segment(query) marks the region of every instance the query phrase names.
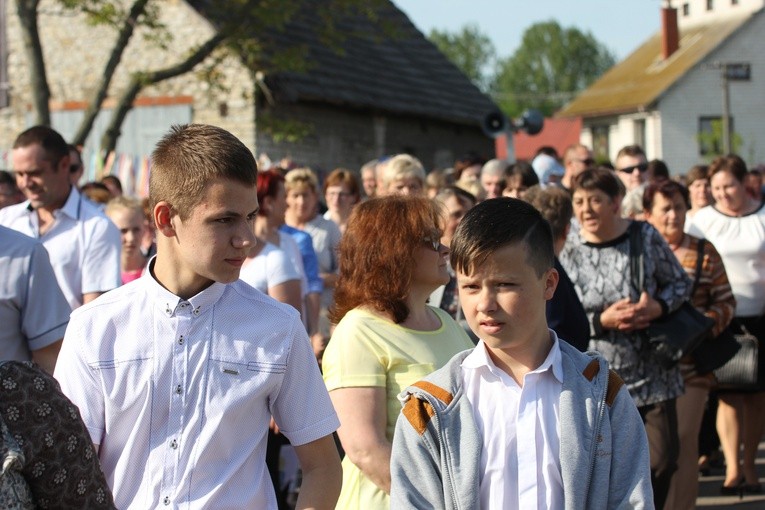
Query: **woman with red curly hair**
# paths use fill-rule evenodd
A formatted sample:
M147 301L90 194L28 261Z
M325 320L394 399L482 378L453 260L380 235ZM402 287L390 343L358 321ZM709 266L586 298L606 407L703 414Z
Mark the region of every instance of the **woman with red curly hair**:
M367 201L355 206L339 248L339 274L330 319L337 325L323 357L324 378L341 424L338 434L346 455L343 464L343 487L337 508L389 509L390 473L389 466L393 431L401 406L396 396L405 388L446 363L456 353L474 347L462 328L444 311L427 304L428 297L436 288L448 282L447 260L449 249L441 243L441 211L435 202L421 197L390 196Z

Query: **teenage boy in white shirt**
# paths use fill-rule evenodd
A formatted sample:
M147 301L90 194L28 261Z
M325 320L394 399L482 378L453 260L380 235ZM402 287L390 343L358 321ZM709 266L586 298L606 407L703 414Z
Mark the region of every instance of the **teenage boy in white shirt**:
M152 156L150 203L157 234L157 254L142 277L78 309L71 318L55 373L66 395L78 405L96 448L119 509L165 508L217 509L226 508L277 508L274 492L265 464L266 438L271 416L293 444L304 474L297 508L333 508L340 490L341 472L338 454L331 435L339 424L325 388L298 312L289 306L278 303L238 279L241 267L256 240L253 226L258 207L256 191L257 166L251 152L231 134L210 125L175 126L158 144Z
M394 434L391 464L391 508L478 508L485 509L552 508L558 509L653 508L647 439L640 416L622 381L597 353L582 354L546 327L546 302L552 298L558 281L550 226L530 204L509 197L484 201L466 214L452 239L451 262L456 273L461 305L467 322L480 341L474 349L456 355L446 366L405 390L400 397L405 404Z

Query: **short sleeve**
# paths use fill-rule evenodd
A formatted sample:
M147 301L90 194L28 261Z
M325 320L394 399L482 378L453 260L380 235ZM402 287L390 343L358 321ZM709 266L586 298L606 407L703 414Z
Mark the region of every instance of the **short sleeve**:
M93 231L89 246L85 249L82 270L82 294L98 292L105 292L119 287L121 283L120 264L121 241L119 232L107 217L96 217L88 221L93 222Z
M352 310L338 324L335 329L322 359L324 378L328 390L346 387L386 387L386 359L387 355L381 342L376 341L378 335L369 325L364 318L354 315Z
M35 243L28 269L26 295L24 305L22 309L21 326L22 332L27 339L30 350L38 350L48 346L63 338L71 311L70 307L59 286L49 260L48 254L42 244ZM42 309L46 313L39 313Z
M272 403L271 410L275 420L281 431L293 445L299 446L321 438L334 432L340 424L322 380L316 359L302 324L296 319L291 332L292 340L285 373L281 387Z
M275 247L267 255L266 261L267 277L267 283L269 288L279 285L292 280L302 280L298 270L289 258L284 250Z

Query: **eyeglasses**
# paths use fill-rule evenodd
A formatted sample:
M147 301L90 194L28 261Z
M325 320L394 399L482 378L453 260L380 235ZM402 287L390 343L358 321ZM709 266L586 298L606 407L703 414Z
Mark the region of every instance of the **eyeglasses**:
M352 196L351 193L346 192L342 192L332 191L326 193L326 197L338 197L342 199L347 198Z
M590 166L594 164L595 164L595 160L591 158L586 158L588 159L577 159L573 160L576 161L586 166Z
M644 162L639 164L619 169L619 171L624 173L631 174L636 169L638 169L641 173L646 171L648 167L648 163Z
M422 239L423 242L425 243L435 251L439 253L441 246L440 238L436 236L430 236Z

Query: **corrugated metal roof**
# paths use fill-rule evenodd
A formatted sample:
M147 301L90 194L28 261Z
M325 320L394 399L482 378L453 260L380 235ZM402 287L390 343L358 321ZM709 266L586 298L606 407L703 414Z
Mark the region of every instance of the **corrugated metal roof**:
M691 69L700 62L746 22L754 16L758 13L683 28L680 33L680 48L664 61L661 56L661 32L657 32L629 56L612 68L555 115L567 117L574 116L591 117L628 112L641 111L649 108L667 90Z

